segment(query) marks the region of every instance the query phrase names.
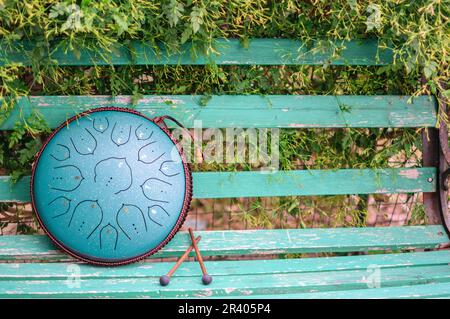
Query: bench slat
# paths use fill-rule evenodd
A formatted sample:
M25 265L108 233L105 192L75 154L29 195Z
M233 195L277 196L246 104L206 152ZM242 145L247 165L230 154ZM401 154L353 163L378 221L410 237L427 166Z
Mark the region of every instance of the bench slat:
M277 294L241 296L238 298L247 299L245 298L256 299L401 299L434 298L444 298L446 299L450 297L450 285L449 281L444 283L432 283L406 286L382 288L360 289L342 291L320 292L289 294ZM234 296L220 296L219 298L237 298Z
M297 95L276 95L258 96L254 95L218 96L212 96L207 102L206 106L201 106L202 96L184 95L152 96L148 95L138 101L136 106L131 105L131 96L33 96L19 98L15 107L8 119L0 124L0 130L12 130L16 122L27 118L35 112L41 116L51 128L55 128L68 119L82 111L102 106L131 107L151 117L159 116L167 114L176 117L185 127L193 127L195 121L201 121L201 128L293 128L346 127L433 127L436 122L436 102L434 97L420 96L413 98L409 96L380 95L370 96L319 96Z
M207 57L199 54L197 58L193 59L189 51L192 46L188 44L182 47L179 54L168 55L164 49L160 47L160 55L156 54L152 46L141 41L132 41L125 45L117 44L111 46L111 52L106 52L102 49L100 53L87 49L82 49L76 54L72 51L65 52L60 46L54 45L46 51L52 52L51 58L59 65L66 66L103 65L146 65L150 64L157 65L202 65L212 63L220 65L321 65L329 63L333 65L384 65L392 63L393 59L392 51L378 49L378 41L374 39L343 41L332 41L333 45L341 47L340 57L332 58L332 50L318 50L319 42L307 48L302 41L285 39L254 39L250 40L248 47L244 48L238 39L215 39L216 47L220 55L211 55ZM0 65L4 65L6 61L21 63L29 66L30 60L28 56L36 45L35 42L29 41L15 42L16 48L22 48L17 50L10 50L8 44L0 43L3 49L0 53Z
M321 252L348 252L378 250L424 248L435 248L443 244L448 244L449 240L442 225L424 226L386 227L354 228L267 230L225 231L201 231L195 232L202 237L199 247L205 256L228 255L262 254L310 253ZM19 235L15 236L0 236L0 260L8 261L21 260L68 260L68 256L56 248L47 236L39 235ZM153 256L156 258L180 256L189 244L189 235L185 232L179 232L163 250Z
M193 172L193 179L194 198L266 197L277 196L333 195L356 194L367 194L376 193L380 194L393 193L435 192L436 168L366 169L316 170L302 170L280 171L269 174L263 174L258 171L220 172ZM0 176L0 202L14 201L21 202L30 202L29 188L30 178L25 177L12 186L10 176Z
M450 282L440 283L431 283L418 285L395 287L370 289L341 292L337 292L336 294L326 293L316 293L308 295L303 294L296 297L301 298L305 298L324 299L328 298L355 299L359 298L384 299L390 298L391 299L406 299L429 298L450 298Z
M299 273L235 276L215 276L214 284L206 289L202 285L198 277L186 277L179 278L176 284L168 286L160 290L160 296L173 298L190 297L207 297L217 295L233 295L238 296L247 294L299 292L308 292L312 290L323 291L349 290L357 288L366 288L368 283L364 280L368 275L367 270L354 270L352 271L335 271L316 273ZM391 269L385 269L380 273L381 281L385 286L412 285L417 284L426 283L432 280L436 282L446 282L450 281L450 269L447 264L446 266L437 266Z
M119 297L157 297L168 298L230 296L297 293L342 291L369 289L368 285L373 284L368 277L371 273L366 270L348 270L344 271L311 272L307 273L265 274L214 276L214 283L206 288L201 282L199 275L184 277L176 277L169 286L160 287L158 280L160 273L150 277L137 279L133 278L121 279L102 279L78 280L79 286L75 286L73 279L65 280L0 281L0 297ZM450 267L444 265L398 268L386 268L379 272L379 278L383 287L409 286L427 284L431 282L438 283L450 283Z
M210 275L218 276L265 274L301 273L352 270L364 270L375 265L381 269L405 267L439 265L448 265L450 261L450 251L438 251L392 254L382 254L334 257L282 259L274 260L270 259L258 260L218 261L207 261L206 266ZM141 263L117 267L99 267L86 264L79 264L79 279L107 279L130 278L144 278L157 276L168 272L175 262L141 262ZM74 270L73 263L0 263L0 280L40 280L65 279ZM198 276L200 270L197 262L184 262L172 277Z

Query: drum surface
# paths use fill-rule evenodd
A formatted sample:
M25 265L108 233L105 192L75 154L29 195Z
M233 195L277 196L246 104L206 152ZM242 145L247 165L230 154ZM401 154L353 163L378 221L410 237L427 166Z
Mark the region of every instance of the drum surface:
M71 254L83 260L99 264L120 264L132 262L154 253L167 243L181 226L185 218L191 199L191 174L180 149L167 131L139 113L127 109L103 108L93 110L71 119L55 131L43 146L34 167L31 184L32 202L40 223L49 236L62 248Z

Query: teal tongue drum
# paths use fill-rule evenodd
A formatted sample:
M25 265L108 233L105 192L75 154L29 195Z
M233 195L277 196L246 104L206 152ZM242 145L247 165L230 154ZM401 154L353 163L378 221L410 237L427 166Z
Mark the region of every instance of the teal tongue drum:
M56 129L43 146L33 167L31 186L32 203L42 228L58 246L73 256L88 262L101 265L121 265L139 260L156 252L169 242L182 225L188 211L192 195L192 181L190 168L177 141L173 139L164 122L165 117L151 119L133 110L117 108L100 108L85 112L69 120Z

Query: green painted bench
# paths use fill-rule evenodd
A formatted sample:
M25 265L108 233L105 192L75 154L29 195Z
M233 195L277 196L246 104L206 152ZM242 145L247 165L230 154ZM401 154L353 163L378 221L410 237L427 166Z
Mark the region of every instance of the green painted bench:
M145 262L114 268L97 267L78 263L56 248L45 235L0 236L0 298L76 297L137 297L160 298L182 297L261 298L381 298L450 297L450 251L444 249L450 242L436 207L438 192L436 154L424 155L424 168L355 169L286 171L264 174L257 172L197 172L193 173L195 198L259 197L305 195L423 193L430 226L314 229L291 229L227 231L197 231L202 237L199 247L205 256L258 256L259 260L225 260L221 258L205 263L214 280L210 286L202 286L200 268L196 262L185 262L176 273L170 285L161 288L157 279L170 269L174 262ZM151 116L167 114L173 115L189 128L195 120L201 120L204 128L250 127L257 128L297 128L428 127L432 135L436 135L437 108L435 99L425 96L416 97L408 104L409 96L291 96L287 95L265 96L213 96L205 106L199 105L200 96L145 96L138 101L136 109ZM278 39L254 39L246 49L235 40L218 40L220 56L202 57L192 60L187 49L177 55L155 55L150 48L139 42L132 42L133 56L124 47L119 47L109 56L111 64L204 64L213 62L222 65L280 65L287 64L384 65L392 62L392 53L378 49L377 42L372 40L346 42L339 58L333 59L329 52L311 53L295 41ZM38 111L52 128L77 112L102 105L131 107L131 96L31 96L18 99L15 108L7 120L0 124L0 130L11 130L16 122ZM29 176L11 186L10 176L0 176L0 201L29 202ZM62 65L77 65L108 64L99 56L83 50L79 57L56 50L52 57ZM189 244L188 233L180 232L165 248L152 258L180 256ZM337 257L293 258L271 259L273 255L344 252ZM21 52L2 51L3 58L27 64L26 56ZM342 112L341 105L349 105L351 112ZM433 148L433 144L424 140L425 148ZM25 43L25 49L32 49L32 43Z

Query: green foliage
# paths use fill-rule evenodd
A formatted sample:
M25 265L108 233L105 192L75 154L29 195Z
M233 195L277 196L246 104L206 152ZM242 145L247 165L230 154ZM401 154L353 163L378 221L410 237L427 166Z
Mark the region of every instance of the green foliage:
M181 17L182 18L183 17L184 5L176 0L170 0L170 1L164 4L163 7L163 11L165 14L168 20L169 26L173 27L177 26L178 23Z
M42 145L40 134L48 134L50 131L42 120L36 115L34 115L29 118L16 124L14 130L9 134L2 132L0 147L0 165L10 171L14 182L24 175L31 173L31 169L30 164Z

